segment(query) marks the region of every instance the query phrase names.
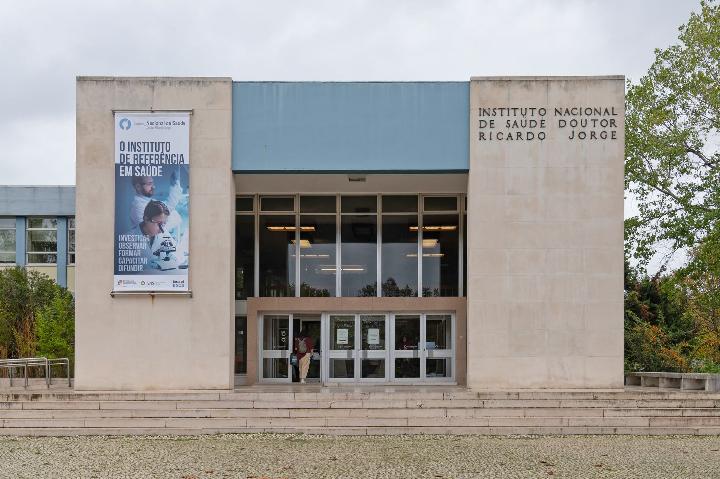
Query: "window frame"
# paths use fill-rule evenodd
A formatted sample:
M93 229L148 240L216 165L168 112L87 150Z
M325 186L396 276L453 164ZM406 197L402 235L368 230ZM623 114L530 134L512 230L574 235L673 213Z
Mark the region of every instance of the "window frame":
M26 250L25 255L26 261L26 265L31 266L57 266L59 253L58 250L58 216L31 216L26 218L26 230L25 234L26 238ZM30 250L31 241L30 238L30 234L35 231L55 231L55 248L54 252L50 251L34 251ZM30 224L32 219L50 220L54 220L55 225L54 228L40 227L31 227ZM55 262L30 262L30 255L50 255L55 254Z
M12 226L2 226L0 223L0 230L5 231L12 231L14 239L15 244L15 248L11 251L5 250L0 250L0 254L12 254L13 260L12 262L4 262L0 261L0 265L7 266L17 265L17 221L16 217L6 216L1 216L0 220L9 220L8 223Z
M236 215L254 215L254 297L260 297L260 270L259 266L260 254L260 216L291 215L295 217L295 293L293 297L300 297L301 272L300 253L301 236L300 231L301 215L309 215L336 216L336 278L335 297L342 297L342 234L342 216L375 216L377 229L376 256L377 297L382 297L382 219L384 215L392 216L417 215L418 221L418 233L417 246L418 262L417 281L418 293L416 297L423 297L422 245L423 235L423 218L427 215L458 215L458 298L466 295L465 259L466 227L467 193L377 193L359 192L337 193L306 192L289 194L272 193L238 194L236 198L253 198L253 211L235 211ZM336 205L335 213L300 213L300 204L302 196L322 196L335 197ZM377 207L375 212L342 212L342 196L375 196ZM413 196L417 198L417 210L405 212L384 212L382 206L383 196ZM456 206L455 210L439 211L424 211L425 197L456 197ZM262 198L293 198L293 211L261 211Z

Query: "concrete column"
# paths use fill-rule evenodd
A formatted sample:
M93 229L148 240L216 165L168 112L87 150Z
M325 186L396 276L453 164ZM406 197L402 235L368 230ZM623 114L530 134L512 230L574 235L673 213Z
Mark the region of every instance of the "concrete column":
M63 287L67 287L67 238L68 234L67 227L67 217L57 217L57 258L56 262L57 274L57 284Z
M27 250L26 243L26 217L16 217L16 266L25 266L26 262L26 254Z
M620 388L623 384L623 239L624 79L620 77L489 77L470 80L470 167L468 185L468 385L475 388Z
M231 389L233 385L234 261L234 192L231 161L232 81L228 78L137 78L81 77L77 80L76 224L78 261L76 267L76 390L128 390ZM114 175L114 110L153 111L190 110L190 263L189 278L192 296L138 294L112 297L110 293L113 287Z

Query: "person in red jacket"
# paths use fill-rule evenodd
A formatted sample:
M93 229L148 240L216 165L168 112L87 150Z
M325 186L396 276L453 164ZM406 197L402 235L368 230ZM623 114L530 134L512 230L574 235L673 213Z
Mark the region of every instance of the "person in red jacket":
M300 383L304 384L308 373L311 357L314 351L313 342L301 329L294 341L293 352L297 355L299 369Z

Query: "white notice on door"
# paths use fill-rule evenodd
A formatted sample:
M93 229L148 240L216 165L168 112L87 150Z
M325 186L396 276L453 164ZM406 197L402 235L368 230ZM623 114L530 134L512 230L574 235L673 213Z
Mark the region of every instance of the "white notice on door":
M336 334L336 342L337 344L346 345L348 344L348 329L337 329Z
M369 328L367 331L367 343L370 345L378 345L380 341L379 330L378 328Z

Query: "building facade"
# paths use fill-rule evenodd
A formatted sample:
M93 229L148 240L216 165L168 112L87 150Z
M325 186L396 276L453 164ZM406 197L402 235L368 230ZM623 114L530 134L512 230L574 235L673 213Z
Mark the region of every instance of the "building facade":
M71 186L0 186L0 269L9 267L20 266L48 275L60 285L74 292L75 265L75 188Z
M76 388L117 390L229 389L238 384L297 382L291 349L301 329L311 338L315 349L308 378L324 384L459 384L477 388L616 388L623 384L623 207L624 81L622 77L483 77L464 82L235 82L227 78L141 78L81 77L77 80L76 293ZM181 290L120 291L117 276L117 177L118 139L136 115L179 115L189 118L187 150L190 161L187 212L191 226L178 248L186 255L171 267L188 276ZM150 260L160 270L168 268L155 257Z

